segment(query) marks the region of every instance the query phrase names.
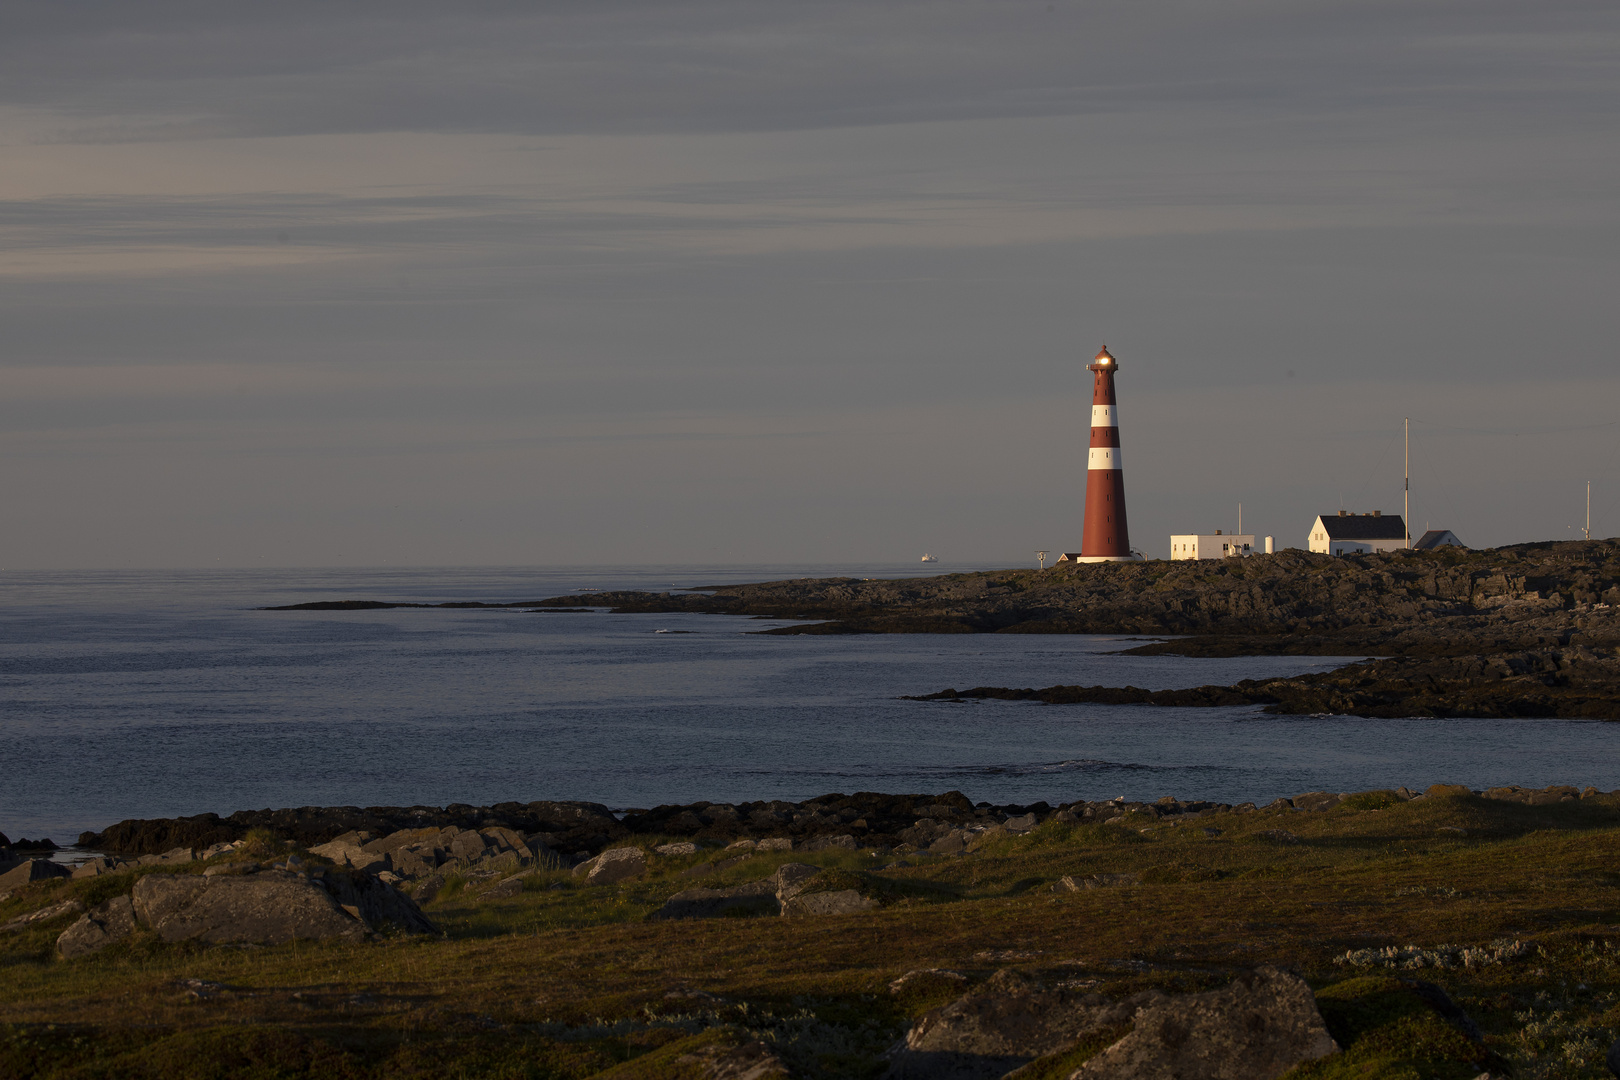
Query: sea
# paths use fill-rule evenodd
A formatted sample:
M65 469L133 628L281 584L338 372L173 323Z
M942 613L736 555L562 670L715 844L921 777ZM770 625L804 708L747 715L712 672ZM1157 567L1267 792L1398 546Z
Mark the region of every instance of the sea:
M62 844L119 820L304 805L437 805L579 798L622 809L698 801L799 800L833 792L965 793L971 800L1023 804L1117 797L1263 802L1308 791L1352 791L1445 783L1620 786L1619 725L1577 720L1397 719L1267 715L1257 707L1199 708L903 700L949 687L1075 684L1175 688L1326 670L1357 657L1194 658L1120 655L1146 639L1126 636L942 635L761 636L758 631L787 622L718 615L451 609L267 612L267 606L336 599L508 602L569 595L588 608L595 589L666 590L801 577L903 577L986 567L897 565L669 566L0 572L0 832Z

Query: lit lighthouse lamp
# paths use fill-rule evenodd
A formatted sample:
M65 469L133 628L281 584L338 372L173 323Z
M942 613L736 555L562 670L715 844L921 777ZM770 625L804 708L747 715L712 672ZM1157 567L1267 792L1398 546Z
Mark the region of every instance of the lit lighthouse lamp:
M1084 528L1079 562L1131 561L1141 557L1132 552L1129 544L1114 377L1118 367L1115 357L1104 347L1088 367L1094 378L1094 386L1087 474Z

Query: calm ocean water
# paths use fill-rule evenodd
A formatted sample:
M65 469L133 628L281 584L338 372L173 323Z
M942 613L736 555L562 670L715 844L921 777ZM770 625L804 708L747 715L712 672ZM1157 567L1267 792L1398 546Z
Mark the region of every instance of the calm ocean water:
M1620 785L1612 744L1620 726L1576 721L1398 720L1267 717L1258 710L901 702L898 696L979 685L1103 684L1166 688L1325 669L1338 662L1314 658L1197 659L1111 656L1134 638L1012 636L763 637L747 633L772 624L718 616L570 614L487 611L262 612L255 607L321 599L526 600L596 588L655 588L813 576L911 576L919 566L813 566L3 573L0 595L0 832L61 841L120 819L279 806L480 803L548 798L598 800L616 808L702 800L800 799L832 791L964 792L973 799L1012 802L1158 796L1263 801L1308 790L1351 790L1438 782Z

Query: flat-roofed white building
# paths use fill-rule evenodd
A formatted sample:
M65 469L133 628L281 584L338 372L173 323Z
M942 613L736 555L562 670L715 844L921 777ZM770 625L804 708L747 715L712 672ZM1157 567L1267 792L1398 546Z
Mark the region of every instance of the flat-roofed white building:
M1225 534L1218 529L1214 534L1173 534L1171 538L1171 560L1202 559L1212 559L1247 556L1254 553L1255 534Z
M1311 552L1338 555L1404 549L1408 544L1404 520L1400 515L1383 515L1381 511L1357 514L1340 510L1336 515L1321 515L1314 521L1309 537L1308 548Z

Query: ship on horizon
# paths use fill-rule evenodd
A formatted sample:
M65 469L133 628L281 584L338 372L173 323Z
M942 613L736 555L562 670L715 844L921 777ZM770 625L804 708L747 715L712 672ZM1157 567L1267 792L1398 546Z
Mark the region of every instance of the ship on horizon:
M939 562L938 557L925 552L921 558L921 563Z

